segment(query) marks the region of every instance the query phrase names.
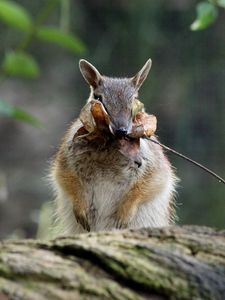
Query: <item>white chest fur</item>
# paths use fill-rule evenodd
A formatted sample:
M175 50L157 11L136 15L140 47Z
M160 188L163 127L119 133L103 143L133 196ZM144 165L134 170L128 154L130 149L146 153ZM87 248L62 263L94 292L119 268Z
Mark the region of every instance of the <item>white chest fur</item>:
M113 227L112 220L112 216L116 209L120 200L127 191L134 180L141 174L143 170L138 168L138 167L134 162L129 160L123 156L117 151L99 151L96 150L91 153L82 155L75 164L76 171L80 178L83 185L84 194L84 198L90 208L90 214L89 218L91 230L95 230L108 229Z

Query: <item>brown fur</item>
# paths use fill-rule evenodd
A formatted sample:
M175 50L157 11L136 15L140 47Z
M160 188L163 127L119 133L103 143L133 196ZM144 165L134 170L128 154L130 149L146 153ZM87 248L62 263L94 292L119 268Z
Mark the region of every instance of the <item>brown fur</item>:
M86 230L90 230L87 217L87 206L84 200L82 183L81 183L80 179L74 171L69 168L67 161L65 155L64 157L63 149L66 148L65 144L63 143L59 152L56 158L55 165L55 177L59 184L72 202L73 206L73 212L77 222L81 224Z
M74 233L78 227L80 233L83 227L86 231L93 230L101 230L117 228L138 228L148 226L165 226L170 224L173 217L173 196L176 183L176 178L169 162L162 151L161 147L144 139L140 139L140 167L124 153L120 152L118 146L114 143L115 137L90 140L77 138L77 132L82 125L78 119L69 129L56 156L51 172L52 182L57 194L57 211L58 219L63 218L66 233ZM99 95L102 97L102 103L109 115L111 123L111 128L114 133L121 128L125 128L129 133L132 123L132 107L134 99L136 99L138 90L145 79L150 68L150 59L137 75L129 79L109 78L101 75L89 62L81 61L80 65L81 71L85 79L91 86L90 100ZM70 218L72 210L74 215Z

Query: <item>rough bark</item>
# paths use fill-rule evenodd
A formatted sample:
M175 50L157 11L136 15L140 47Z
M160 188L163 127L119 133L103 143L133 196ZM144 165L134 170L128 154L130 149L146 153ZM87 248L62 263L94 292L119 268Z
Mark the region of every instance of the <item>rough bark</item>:
M84 234L73 237L59 238L55 240L46 242L34 240L4 241L0 243L0 300L14 299L18 300L35 299L123 299L201 299L225 299L225 232L203 227L174 227L159 229L132 230Z

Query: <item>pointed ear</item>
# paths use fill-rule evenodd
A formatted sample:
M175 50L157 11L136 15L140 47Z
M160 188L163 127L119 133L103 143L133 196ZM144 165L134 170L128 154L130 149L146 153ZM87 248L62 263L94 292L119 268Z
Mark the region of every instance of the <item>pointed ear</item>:
M135 76L131 78L131 80L136 88L137 88L137 90L139 89L145 80L150 70L152 63L151 59L148 59L144 66L142 68Z
M79 66L81 73L88 84L92 86L94 88L96 88L99 84L101 80L101 76L97 69L91 64L87 61L83 59L82 58L79 62Z

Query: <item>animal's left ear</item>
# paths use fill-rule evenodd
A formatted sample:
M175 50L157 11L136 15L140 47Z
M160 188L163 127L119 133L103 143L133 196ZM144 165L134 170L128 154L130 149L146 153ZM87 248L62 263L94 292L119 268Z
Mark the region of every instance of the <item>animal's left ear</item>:
M148 74L151 68L152 63L151 59L148 59L144 66L142 68L135 76L131 78L132 83L133 83L137 90L139 89L147 77Z

